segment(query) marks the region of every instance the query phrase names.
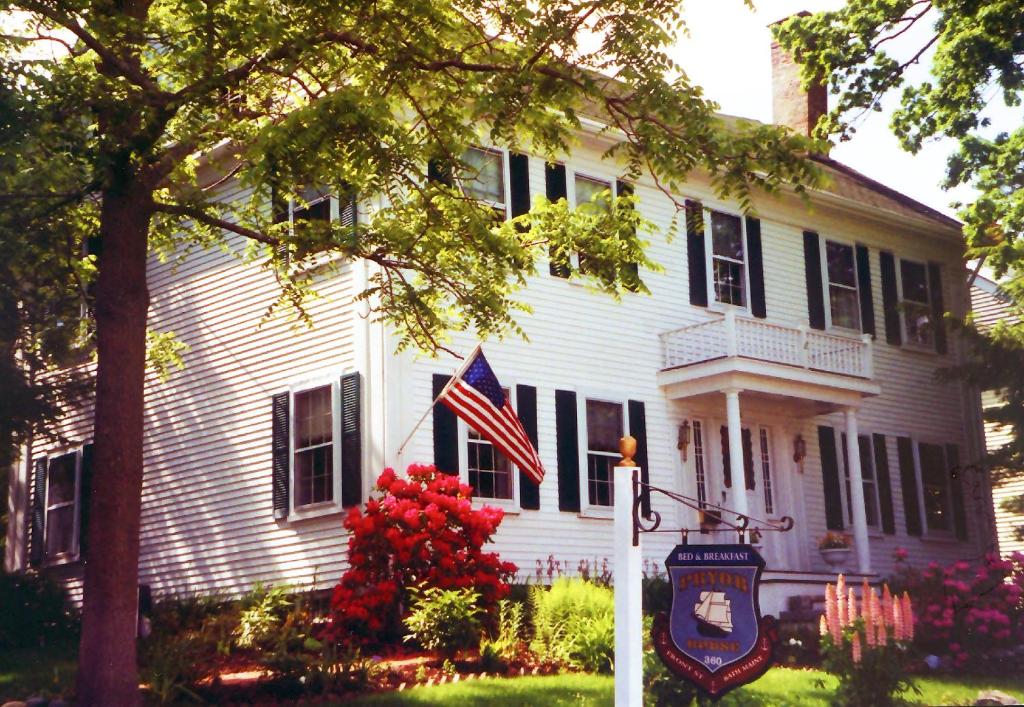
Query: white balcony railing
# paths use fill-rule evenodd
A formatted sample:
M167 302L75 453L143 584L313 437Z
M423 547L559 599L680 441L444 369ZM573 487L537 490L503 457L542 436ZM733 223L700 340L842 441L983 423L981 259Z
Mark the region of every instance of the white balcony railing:
M869 379L873 377L871 336L867 335L856 337L831 334L799 326L792 326L739 316L731 310L722 317L661 334L664 369L673 368L721 358L738 357Z

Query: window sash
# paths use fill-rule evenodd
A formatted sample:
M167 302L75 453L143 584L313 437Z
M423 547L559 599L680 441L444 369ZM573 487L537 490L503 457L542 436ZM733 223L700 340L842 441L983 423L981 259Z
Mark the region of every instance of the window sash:
M697 419L692 422L692 428L694 452L694 461L698 506L702 508L706 507L708 496L706 455L703 434L703 423Z
M899 277L900 319L905 342L913 346L932 348L935 342L933 329L932 296L926 264L916 261L900 259ZM911 282L908 287L908 281L916 273L922 280L918 283ZM923 297L914 295L909 291L915 289L922 290Z
M488 149L477 147L470 147L463 155L462 161L470 165L473 159L469 155L480 155L480 162L475 172L464 175L462 180L462 190L465 195L490 206L500 213L503 221L507 215L506 162L504 151ZM481 178L485 175L484 166L487 160L497 161L498 168L496 174L497 183L489 189L478 186L486 182Z
M622 402L588 398L583 405L584 416L582 425L586 435L585 455L586 465L585 470L589 505L599 507L612 507L614 503L614 465L619 460L618 441L623 436L626 425L625 406ZM602 408L606 413L614 409L618 430L612 431L610 425L607 431L611 436L607 439L596 439L592 423L602 422L597 417Z
M707 254L709 291L713 293L715 304L745 308L748 304L749 276L746 254L747 248L745 219L736 215L711 209L705 209L705 250ZM714 227L715 215L738 220L741 258L727 253L719 253L715 250Z
M75 555L78 549L80 484L81 480L81 456L80 449L72 452L50 457L46 466L46 486L44 504L44 536L43 540L47 559L60 559ZM70 488L65 490L70 492L70 497L64 497L59 500L54 498L56 490L53 483L55 473L59 473L61 464L70 465L64 472L69 472ZM55 532L58 527L57 517L70 517L62 528L63 535L59 538Z
M301 513L305 509L337 502L340 497L340 441L337 402L337 382L324 383L291 390L290 436L291 440L291 487L290 500L293 510ZM310 408L315 403L321 406L316 409Z
M864 499L866 523L869 528L878 529L881 525L881 518L873 451L869 435L860 435L858 438L861 466L862 486ZM848 524L853 525L853 506L848 449L846 445L849 443L845 434L843 434L841 451L844 474L843 492L845 496L844 503Z
M484 438L470 426L466 425L466 437L467 461L466 466L468 483L473 489L473 498L481 498L511 501L515 500L515 465L488 440ZM508 400L512 400L511 389L503 386L502 390ZM484 467L481 460L486 458L489 456L490 468Z
M775 514L774 501L774 492L772 484L771 467L771 453L769 436L769 432L766 427L759 428L760 454L762 473L762 480L764 499L764 509L766 514L771 515Z
M952 511L952 496L947 468L947 461L944 446L927 443L918 443L918 457L922 499L921 511L925 522L925 526L929 531L952 532L955 528Z

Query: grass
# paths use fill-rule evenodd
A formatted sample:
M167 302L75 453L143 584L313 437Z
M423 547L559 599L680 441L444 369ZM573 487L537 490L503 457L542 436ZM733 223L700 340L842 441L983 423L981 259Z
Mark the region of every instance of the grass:
M72 643L51 645L43 648L0 649L0 705L11 699L22 699L36 695L54 696L69 692L74 682L76 670L76 663L78 644Z
M344 703L358 705L443 705L482 704L511 707L525 704L598 706L613 704L614 681L612 677L583 674L512 678L492 678L369 695ZM10 699L23 699L32 695L51 696L67 692L74 682L76 645L55 645L49 647L0 652L0 705ZM731 692L717 704L723 707L788 706L827 707L834 680L821 671L792 669L776 667L755 682ZM987 678L963 676L916 677L922 695L907 694L910 701L925 705L948 704L971 705L980 691L996 689L1024 699L1024 677ZM817 680L824 680L824 688L817 686Z
M463 704L512 705L534 704L555 705L613 705L614 682L612 677L581 674L501 679L495 678L430 687L420 687L398 693L380 693L344 703L358 705L459 705ZM723 707L779 707L794 706L827 707L835 681L821 671L774 668L757 681L730 693L718 703ZM1024 696L1024 677L1017 679L997 679L943 676L917 678L922 695L906 695L913 702L926 705L971 705L981 690L998 689L1018 697ZM824 680L824 688L817 686L817 680Z

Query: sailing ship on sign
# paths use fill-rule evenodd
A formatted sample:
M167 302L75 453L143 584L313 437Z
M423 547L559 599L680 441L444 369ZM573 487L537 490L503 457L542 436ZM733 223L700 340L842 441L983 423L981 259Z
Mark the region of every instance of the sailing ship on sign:
M697 622L697 630L701 635L711 637L722 637L731 632L733 628L731 612L731 605L724 592L702 591L699 596L699 600L694 607L693 616Z

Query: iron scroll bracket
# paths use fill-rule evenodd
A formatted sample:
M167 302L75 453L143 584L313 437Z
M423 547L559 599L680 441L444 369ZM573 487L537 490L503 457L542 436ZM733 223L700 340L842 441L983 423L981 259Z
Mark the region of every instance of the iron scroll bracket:
M707 533L724 532L737 532L739 543L743 543L748 534L771 532L788 532L794 528L794 519L788 515L777 519L761 519L706 501L701 501L679 493L641 482L638 471L634 470L632 474L632 542L634 547L638 545L641 533L669 532L682 534L683 545L687 543L689 534L693 532ZM678 503L702 513L714 512L717 517L716 525L726 526L722 528L709 528L704 524L696 528L686 527L667 529L661 529L662 517L658 511L651 509L646 517L642 512L642 500L645 493L658 493Z

